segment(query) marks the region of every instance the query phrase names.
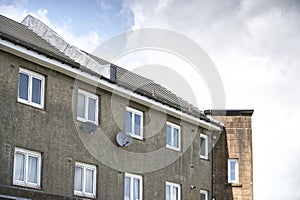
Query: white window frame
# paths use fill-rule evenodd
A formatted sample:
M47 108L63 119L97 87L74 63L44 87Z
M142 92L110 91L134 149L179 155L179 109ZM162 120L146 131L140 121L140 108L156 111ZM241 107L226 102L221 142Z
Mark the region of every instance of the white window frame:
M140 192L139 190L140 198L139 200L142 200L143 198L143 177L140 175L133 174L129 173L125 173L124 180L124 189L125 187L125 177L130 178L130 200L135 200L133 199L134 195L133 190L134 185L133 180L134 178L139 180L139 184ZM124 192L124 200L125 200L125 190Z
M205 200L208 200L208 191L205 190L200 190L200 195L203 194L205 195ZM201 196L200 196L201 197ZM200 199L201 200L201 199Z
M42 109L44 108L44 99L45 81L45 76L42 75L31 71L20 67L18 76L19 75L18 79L19 79L21 73L25 74L29 76L28 90L27 92L28 96L28 100L23 99L19 97L19 92L20 94L19 88L20 80L18 80L18 103L19 102L35 107ZM32 102L32 82L33 78L35 78L41 80L41 104L39 104Z
M208 136L204 134L200 133L200 146L199 144L200 148L200 153L199 151L200 158L205 159L207 160L208 158ZM205 155L200 154L202 153L201 150L201 139L203 138L205 142Z
M21 148L16 147L14 153L14 163L13 180L13 184L16 185L34 188L40 188L41 172L41 153L39 152L29 150ZM25 156L24 171L24 181L16 180L15 177L15 172L16 158L15 154L18 153L20 153L24 155ZM37 159L37 183L34 183L28 182L28 158L29 156L36 157Z
M228 183L239 183L239 163L237 158L232 158L228 159ZM236 162L235 169L234 168L235 172L235 175L236 179L234 180L232 180L231 175L231 167L230 162L232 161Z
M166 187L169 186L170 186L171 192L171 197L170 195L171 200L173 200L174 199L173 192L172 192L174 187L178 188L178 199L180 200L181 198L181 185L176 183L170 182L167 181L166 183L165 192L166 195Z
M98 125L98 106L99 102L98 104L99 99L97 95L91 93L84 90L78 89L77 98L77 110L78 108L78 95L80 94L85 96L85 111L84 115L85 117L83 118L78 116L77 112L76 111L77 119L78 121L85 122L91 122L97 125ZM95 111L95 121L89 120L88 119L88 99L90 98L96 100Z
M166 135L167 133L167 126L170 126L171 128L171 145L167 144L166 145L167 148L172 149L178 151L180 151L181 147L181 127L178 125L170 122L166 122ZM174 128L178 129L178 147L175 147L174 140L173 135L174 137L173 131L174 133Z
M74 195L80 196L87 197L95 198L96 196L96 187L97 173L96 169L97 170L95 165L92 165L80 162L75 162L74 171ZM79 191L75 190L75 167L79 167L83 168L83 177L82 186L83 191ZM88 169L93 170L93 178L94 176L93 183L93 193L85 192L86 188L85 189L86 170Z
M139 110L135 109L131 107L126 107L126 112L131 112L133 117L132 117L131 121L131 125L132 129L131 132L128 132L132 137L140 140L143 140L143 112ZM138 135L134 134L135 130L134 121L134 115L139 115L141 119L140 130L140 135ZM125 131L126 129L126 124L127 118L126 120L127 115L125 113Z

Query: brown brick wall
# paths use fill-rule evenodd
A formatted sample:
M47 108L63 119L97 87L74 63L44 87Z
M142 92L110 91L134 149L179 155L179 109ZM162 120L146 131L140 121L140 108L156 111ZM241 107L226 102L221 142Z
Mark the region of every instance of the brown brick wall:
M214 183L214 195L216 200L253 200L253 178L252 145L252 133L251 122L252 116L247 115L247 116L240 115L236 116L213 116L214 118L223 122L225 126L225 130L223 134L219 137L214 149L214 176L215 174ZM228 184L228 174L227 159L229 158L237 158L239 165L239 184Z

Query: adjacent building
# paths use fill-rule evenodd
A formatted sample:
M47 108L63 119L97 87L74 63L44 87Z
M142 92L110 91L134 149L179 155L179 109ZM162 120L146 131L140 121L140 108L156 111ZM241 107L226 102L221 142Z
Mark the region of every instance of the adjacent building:
M157 83L112 64L95 56L82 51L64 41L60 36L37 19L29 15L21 24L0 15L0 117L0 199L64 199L143 200L164 199L168 200L253 199L252 188L252 142L251 119L253 110L201 111Z
M215 199L228 200L234 199L235 200L253 200L253 170L252 139L252 118L253 110L206 110L204 114L211 116L216 119L223 122L225 129L219 137L211 153L213 153L213 192ZM219 158L223 157L223 159Z

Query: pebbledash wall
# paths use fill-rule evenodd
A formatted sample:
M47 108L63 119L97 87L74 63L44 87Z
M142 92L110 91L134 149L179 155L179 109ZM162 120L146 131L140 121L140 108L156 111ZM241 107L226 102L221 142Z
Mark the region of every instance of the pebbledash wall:
M49 198L48 195L55 195L54 199L67 197L74 198L74 162L82 162L97 166L97 186L96 199L123 199L124 193L124 171L115 170L102 164L89 153L79 138L73 118L72 105L73 90L82 89L93 92L94 88L90 85L83 83L78 83L79 87L74 87L74 79L62 74L1 51L0 57L1 61L1 100L1 169L0 173L1 181L0 193L34 199ZM211 172L211 159L199 159L200 132L208 134L207 130L185 122L181 122L181 134L190 134L194 141L192 145L184 152L177 152L182 155L172 164L160 170L142 174L143 178L143 199L165 199L166 181L181 184L182 199L199 199L199 192L190 190L190 185L195 185L210 192L211 184L210 180ZM16 147L41 152L42 156L41 173L41 187L37 189L25 188L13 185L13 179L14 151ZM19 66L46 76L45 99L45 109L40 109L17 102L19 74ZM111 141L116 145L115 134L121 131L115 123L111 112L110 103L111 93L97 88L96 93L100 98L99 105L99 124ZM136 140L129 146L123 148L136 152L151 152L165 147L166 135L164 126L161 131L153 137L142 141ZM130 102L130 106L144 111L144 122L150 120L147 116L149 108L134 102ZM126 101L120 97L120 106L118 115L125 119ZM157 112L151 122L159 124L161 113ZM168 116L168 121L180 124L180 119ZM192 128L198 132L191 133ZM98 151L103 151L100 146ZM143 134L147 135L146 129Z
M105 85L97 84L92 80L68 71L76 70L70 65L65 65L71 69L63 69L52 55L35 51L35 47L28 49L27 42L22 43L22 39L15 35L11 38L3 35L10 33L14 34L16 30L22 32L27 37L32 37L36 40L41 39L38 35L27 35L27 27L1 16L0 84L0 170L0 199L101 199L106 200L125 199L125 175L140 178L140 191L136 199L184 199L188 200L229 199L253 199L252 188L252 145L251 118L253 111L238 110L227 112L225 116L224 125L204 116L199 116L198 120L184 112L174 109L171 105L163 104L171 109L167 114L159 109L150 109L151 103L138 96L129 100L123 95L117 95ZM163 149L178 158L161 169L155 169L156 163L152 163L155 170L145 172L128 170L105 164L89 152L80 137L85 137L91 141L96 134L85 133L82 129L82 122L77 119L78 91L85 91L94 95L98 98L97 105L97 131L101 130L109 140L116 148L135 153L149 153ZM43 76L45 84L43 98L44 105L40 108L19 100L20 70L25 70ZM34 185L23 182L17 182L15 176L16 167L20 168L16 159L16 154L19 149L29 153L39 153L40 165L38 185ZM126 123L126 110L127 106L139 111L143 114L142 126L144 126L142 140L133 138L132 144L126 147L118 146L115 139L118 132L125 131ZM82 163L87 167L91 166L95 172L93 192L76 192L74 187L75 175L75 166ZM180 130L180 136L179 151L166 147L167 122L177 125ZM230 158L238 160L238 183L228 183L228 162ZM213 117L225 112L205 111L204 113ZM167 196L167 188L174 188L172 196ZM100 146L95 146L100 152L110 151ZM134 160L128 160L142 169L144 163L134 163ZM210 152L208 148L212 143L216 143L215 147ZM161 126L158 132L154 134L152 128ZM112 97L118 109L112 109ZM199 156L203 150L207 152L207 157ZM163 157L157 162L165 162ZM139 188L132 183L131 188ZM131 189L130 200L134 196ZM202 123L203 117L208 121ZM105 80L109 86L110 81ZM27 177L29 172L25 170ZM156 104L154 100L152 105Z

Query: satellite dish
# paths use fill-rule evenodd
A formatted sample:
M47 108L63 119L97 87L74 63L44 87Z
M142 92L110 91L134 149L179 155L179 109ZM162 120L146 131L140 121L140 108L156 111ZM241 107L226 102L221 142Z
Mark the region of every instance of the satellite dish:
M92 133L96 131L97 127L97 125L92 122L84 122L82 126L83 130L88 133Z
M132 142L132 136L128 133L123 132L119 132L116 136L116 140L118 144L118 145L123 146L129 146Z

